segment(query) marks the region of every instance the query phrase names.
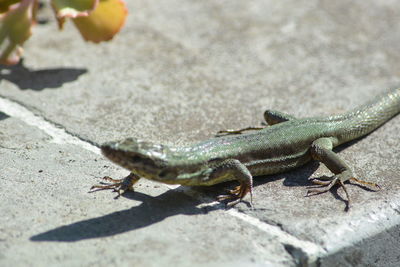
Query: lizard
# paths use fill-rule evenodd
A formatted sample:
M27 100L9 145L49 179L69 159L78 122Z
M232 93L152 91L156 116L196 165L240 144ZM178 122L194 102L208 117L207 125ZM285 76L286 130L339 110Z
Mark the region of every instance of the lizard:
M166 184L178 184L188 186L209 186L228 181L238 180L239 185L225 195L218 196L218 201L228 201L227 206L232 206L242 201L245 196L249 193L251 206L253 193L253 177L275 174L291 170L303 165L311 160L316 160L324 164L334 174L330 177L310 179L313 183L320 186L316 188L308 188L307 196L328 192L333 186L337 185L343 189L346 195L348 208L350 204L350 199L345 183L353 182L364 185L380 188L377 184L356 179L349 165L333 151L334 147L366 135L373 131L400 112L400 88L390 90L379 95L365 104L343 114L324 117L297 118L281 112L270 110L265 111L264 116L267 126L263 127L249 127L239 130L229 130L217 132L219 136L191 145L178 147L152 143L133 138L128 138L124 140L104 143L101 147L102 154L111 161L129 170L130 174L122 179L114 179L107 176L103 178L106 182L92 186L91 190L112 189L118 192L118 197L126 191L133 190L134 185L141 177Z

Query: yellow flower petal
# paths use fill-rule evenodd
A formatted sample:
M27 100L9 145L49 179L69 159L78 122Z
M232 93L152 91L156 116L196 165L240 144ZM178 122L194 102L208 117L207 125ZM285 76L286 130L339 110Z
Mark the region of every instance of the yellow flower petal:
M101 0L98 5L97 8L86 17L78 17L73 19L73 21L83 37L87 41L91 41L97 43L103 41L107 41L113 38L113 37L122 27L125 21L127 14L127 10L125 4L122 0Z

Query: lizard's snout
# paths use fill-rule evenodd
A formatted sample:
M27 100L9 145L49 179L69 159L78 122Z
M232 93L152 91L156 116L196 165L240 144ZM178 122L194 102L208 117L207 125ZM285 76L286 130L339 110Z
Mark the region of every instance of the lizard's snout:
M154 177L164 170L166 165L167 165L166 154L167 147L162 145L138 140L133 138L129 138L121 141L104 143L101 147L102 154L113 162L127 169L148 177Z

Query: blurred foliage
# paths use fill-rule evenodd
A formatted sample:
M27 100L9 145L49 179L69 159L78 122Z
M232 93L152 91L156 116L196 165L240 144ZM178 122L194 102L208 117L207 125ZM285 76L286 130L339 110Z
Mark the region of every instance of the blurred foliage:
M62 30L66 19L72 20L82 36L87 41L91 41L96 43L111 40L115 34L119 32L123 25L127 15L126 3L122 0L49 0L58 22L59 29ZM22 45L32 35L32 28L36 23L36 15L39 4L39 0L0 0L0 64L13 65L18 63L22 54Z

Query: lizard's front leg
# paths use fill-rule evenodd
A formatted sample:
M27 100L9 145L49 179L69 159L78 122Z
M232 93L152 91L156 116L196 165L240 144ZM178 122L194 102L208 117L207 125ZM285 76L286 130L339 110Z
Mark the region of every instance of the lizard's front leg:
M94 185L90 188L90 192L94 192L91 190L98 189L94 191L100 190L111 189L113 189L118 193L117 198L123 193L129 190L134 191L133 186L140 178L139 176L131 172L129 175L124 178L120 179L114 179L108 176L103 177L103 181L104 180L111 183L106 183L102 182L98 185Z
M214 166L212 171L209 177L210 180L218 180L222 182L232 180L236 180L240 182L240 185L233 190L230 191L228 195L221 195L217 197L218 201L223 201L228 200L227 206L233 206L240 202L249 192L250 194L250 203L252 203L253 185L253 179L251 174L247 167L238 160L234 159L228 159L220 162Z
M312 182L323 186L320 188L313 188L308 190L307 195L323 193L329 191L333 186L337 184L343 188L345 192L348 201L346 210L350 207L350 198L345 185L344 182L354 181L361 184L366 185L373 186L379 188L378 184L363 181L355 178L352 172L347 164L343 160L339 158L337 154L332 151L333 145L333 138L319 138L312 143L311 148L311 154L314 159L324 163L329 170L335 175L327 179L313 179Z

